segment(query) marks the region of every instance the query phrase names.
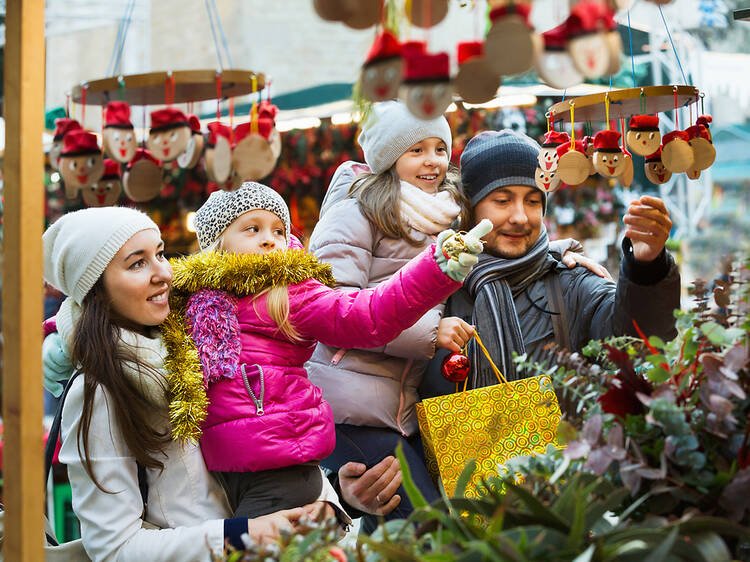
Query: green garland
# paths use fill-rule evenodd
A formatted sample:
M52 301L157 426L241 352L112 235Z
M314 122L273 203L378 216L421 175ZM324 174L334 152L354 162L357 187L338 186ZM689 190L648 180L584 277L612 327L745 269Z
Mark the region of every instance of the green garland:
M319 262L315 257L300 250L290 250L261 255L202 253L187 257L170 260L174 273L170 300L170 313L160 327L168 354L165 364L171 396L169 414L174 438L183 441L197 442L201 435L201 425L206 417L208 401L199 354L187 328L185 313L188 300L191 294L202 289L215 289L227 291L241 297L257 293L274 286L285 285L294 285L313 278L331 287L335 285L330 265Z

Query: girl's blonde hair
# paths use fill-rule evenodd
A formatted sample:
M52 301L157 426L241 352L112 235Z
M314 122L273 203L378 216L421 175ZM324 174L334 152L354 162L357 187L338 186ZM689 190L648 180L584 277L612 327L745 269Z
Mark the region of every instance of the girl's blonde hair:
M261 296L266 295L266 308L270 317L276 324L279 330L289 339L293 341L301 341L301 338L289 319L289 303L288 286L283 284L264 289L256 294L253 299L253 306L256 311L255 304ZM212 243L201 252L203 253L210 252L219 253L223 253L223 233Z
M402 221L400 210L401 184L394 165L379 174L367 173L359 175L349 188L349 197L356 197L361 211L365 217L375 225L390 238L402 239L414 246L418 246L422 244L411 236L411 228ZM463 223L469 212L469 204L460 186L460 176L456 167L450 164L443 183L438 187L438 191L448 191L461 209L458 219Z

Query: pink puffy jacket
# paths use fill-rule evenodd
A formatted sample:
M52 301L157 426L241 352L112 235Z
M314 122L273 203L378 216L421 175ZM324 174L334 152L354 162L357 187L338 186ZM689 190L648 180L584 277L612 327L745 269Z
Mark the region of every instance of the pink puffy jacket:
M289 287L289 320L303 341L292 341L280 332L266 310L266 295L237 297L223 291L203 289L193 294L188 302L186 316L203 366L209 404L200 442L208 470L234 472L259 471L321 460L333 451L335 443L333 415L319 388L309 381L303 365L310 357L318 341L341 348L379 347L393 339L460 287L440 270L435 261L433 245L413 259L389 280L374 288L351 292L334 290L312 278Z

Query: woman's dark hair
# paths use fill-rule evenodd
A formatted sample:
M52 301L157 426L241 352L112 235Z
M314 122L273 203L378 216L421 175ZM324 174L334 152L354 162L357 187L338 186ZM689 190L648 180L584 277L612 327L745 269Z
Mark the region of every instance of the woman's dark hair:
M120 346L121 324L113 317L109 299L101 277L83 300L80 317L74 331L71 359L74 365L79 365L84 375L84 397L78 436L78 449L84 464L84 468L98 488L107 493L94 476L89 455L89 433L95 393L99 385L107 390L107 404L112 410L126 446L137 461L145 467L163 469L164 465L156 456L163 456L165 447L171 439L168 424L164 423L166 413L158 412L132 378L124 373L123 363L128 362L144 376L161 381L162 377L154 368L139 361ZM168 427L164 431L158 427Z

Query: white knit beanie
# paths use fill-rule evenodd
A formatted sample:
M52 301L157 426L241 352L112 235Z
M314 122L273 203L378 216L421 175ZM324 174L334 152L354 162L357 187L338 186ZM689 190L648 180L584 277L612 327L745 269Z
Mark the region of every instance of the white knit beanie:
M123 207L91 207L64 215L48 228L43 235L43 262L45 280L81 305L83 300L122 246L134 235L141 231L151 229L159 231L158 226L145 214L134 209Z
M373 172L377 174L385 171L391 167L401 155L405 153L411 146L425 139L434 137L439 138L445 142L449 159L451 154L452 140L451 129L445 117L441 116L435 119L427 121L415 117L402 102L394 101L387 101L373 105L373 113L363 125L358 141L363 150L365 160Z

